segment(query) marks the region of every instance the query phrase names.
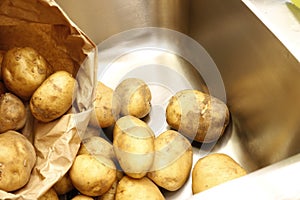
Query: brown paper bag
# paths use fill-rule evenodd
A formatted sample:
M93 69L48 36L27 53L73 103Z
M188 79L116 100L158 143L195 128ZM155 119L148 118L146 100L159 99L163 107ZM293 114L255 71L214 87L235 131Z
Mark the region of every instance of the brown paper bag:
M10 193L0 190L0 199L36 199L50 188L68 171L72 164L80 145L81 137L84 133L86 129L92 109L92 98L96 79L97 51L96 45L91 42L85 34L73 23L53 0L0 0L0 50L7 50L16 46L21 47L30 46L37 50L52 66L56 70L65 70L73 74L79 84L74 95L74 103L68 114L53 122L49 123L40 123L30 116L27 123L22 131L24 135L31 139L36 149L37 155L37 161L31 177L27 185L17 191Z

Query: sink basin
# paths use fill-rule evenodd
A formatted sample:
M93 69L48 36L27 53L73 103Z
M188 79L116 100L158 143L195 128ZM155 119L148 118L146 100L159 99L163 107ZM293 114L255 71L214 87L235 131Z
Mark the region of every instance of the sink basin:
M300 114L299 110L300 90L300 78L299 48L290 44L284 34L277 34L280 28L275 31L264 17L264 13L255 6L258 1L218 0L132 0L128 1L116 0L107 1L101 0L80 1L62 0L57 0L58 3L68 15L99 47L99 54L101 56L102 44L117 34L137 29L144 30L148 27L164 28L178 33L182 36L186 37L203 47L215 65L222 80L222 88L225 92L225 100L231 112L231 122L223 136L210 148L208 152L223 152L231 156L247 170L250 174L238 180L232 181L232 185L228 184L221 185L215 189L211 189L219 192L203 192L204 197L211 199L220 192L236 186L233 182L243 183L238 187L247 187L247 183L254 187L253 180L274 180L276 176L294 178L295 167L283 170L287 167L299 162L300 144ZM153 52L145 50L133 53L128 53L114 63L117 65L127 60L137 59L145 67L145 59L159 60L154 64L172 65L172 70L177 70L184 78L188 79L189 86L205 90L209 85L200 76L194 76L193 64L177 55L187 48L179 48L177 54L165 52L161 53L157 49ZM182 189L174 193L166 193L166 199L185 199L192 198L190 187L190 179ZM102 80L113 88L121 79L107 78L107 73ZM113 77L130 74L131 69L117 68ZM287 7L283 1L261 1L273 6ZM281 195L288 188L287 192L291 193L291 188L288 184L280 185ZM194 148L196 153L194 160L204 155L199 152L199 143ZM158 41L169 43L172 49L178 40L167 40ZM168 91L171 95L174 90L163 91L163 88L158 88L163 95ZM264 175L266 179L255 179ZM283 12L276 16L288 14ZM192 53L197 56L197 51ZM128 42L129 47L133 44Z

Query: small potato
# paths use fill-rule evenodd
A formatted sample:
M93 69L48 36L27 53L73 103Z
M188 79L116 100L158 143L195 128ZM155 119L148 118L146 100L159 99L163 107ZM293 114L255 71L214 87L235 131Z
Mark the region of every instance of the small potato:
M74 186L73 186L70 178L68 173L67 172L64 176L53 185L53 189L55 190L58 195L63 195L69 192L73 189L74 189Z
M173 128L177 130L189 138L194 140L198 142L209 143L218 140L223 133L225 129L229 122L229 111L225 103L218 99L209 95L196 90L192 90L188 89L179 92L174 95L170 100L166 110L166 119L168 124Z
M141 178L147 174L151 167L153 163L154 157L154 134L152 130L148 126L146 123L132 116L125 116L116 121L116 128L119 133L114 134L113 145L115 153L121 167L128 176L135 178ZM142 126L137 125L131 126L136 123L137 124L142 124ZM138 121L138 123L135 122Z
M37 119L43 122L49 122L56 119L60 117L67 112L70 108L72 104L73 99L73 95L76 84L76 80L72 76L71 74L65 71L57 71L47 78L37 89L33 94L30 100L30 109L33 116Z
M213 153L215 154L210 154L198 160L195 165L192 171L192 188L193 194L198 193L223 183L237 178L243 176L247 174L246 170L243 168L235 161L229 156L225 154L217 153Z
M2 78L8 90L12 92L24 100L29 100L33 93L52 72L52 69L45 59L35 50L29 47L20 48L16 47L11 49L6 52L3 58L2 67Z
M35 164L36 160L36 155L35 150L33 146L26 137L19 133L15 131L7 131L7 132L0 134L0 190L9 191L13 191L21 188L30 180L31 172Z
M151 172L147 173L148 178L149 178L159 186L166 189L170 191L175 191L181 188L189 177L190 173L192 167L193 157L192 147L190 143L186 138L176 131L168 130L158 136L155 140L155 158L153 166Z
M115 200L163 200L165 199L158 187L150 180L146 177L144 177L140 179L134 179L127 176L124 176L120 181L117 187L117 191L116 193Z
M27 117L26 113L26 109L23 103L18 97L13 94L9 93L5 93L5 94L0 95L0 133L2 133L9 130L17 130L21 129L25 125Z
M59 200L59 198L56 192L53 188L50 188L45 194L38 198L38 200Z
M115 154L113 149L113 145L103 138L98 136L92 136L82 140L82 143L78 152L78 155L84 154L97 155L101 155L105 157L110 159L115 160Z
M121 108L119 96L115 94L113 90L99 81L97 83L95 95L95 99L93 103L94 108L95 116L91 121L91 125L99 127L104 128L108 127L114 124L115 122L119 117L120 112Z
M111 160L99 155L93 155L84 154L76 156L76 157L74 162L72 166L69 171L69 173L72 183L77 190L82 194L89 196L98 196L102 195L109 190L116 179L116 168L114 164Z
M78 194L80 195L77 195L70 200L94 200L94 198L84 195Z
M151 92L147 84L142 80L135 78L129 78L124 80L116 87L115 91L120 98L121 100L121 113L123 116L126 115L130 115L134 116L138 118L142 118L144 117L150 112L151 108Z

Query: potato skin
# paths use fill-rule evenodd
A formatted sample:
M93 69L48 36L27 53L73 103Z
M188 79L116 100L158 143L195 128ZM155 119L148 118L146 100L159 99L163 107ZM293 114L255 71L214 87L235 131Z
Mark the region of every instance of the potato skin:
M117 191L116 193L115 200L128 200L126 199L135 200L162 200L166 199L164 197L157 186L150 180L146 177L144 177L140 179L134 179L127 176L124 176L120 181L117 187Z
M79 155L84 154L97 155L101 155L112 160L114 160L116 159L115 154L113 149L113 145L103 138L99 136L92 136L90 137L84 138L81 143L80 149L79 150L77 154Z
M198 142L208 143L216 141L223 133L229 122L229 111L226 104L220 100L207 94L200 92L202 91L188 89L188 90L179 91L171 98L167 106L166 111L166 119L168 124L173 128L183 134L189 138L194 140Z
M92 118L91 123L91 125L98 127L105 128L110 126L113 125L118 118L121 110L121 107L120 100L117 94L110 88L101 82L99 80L97 83L95 95L95 99L93 103L95 114L95 119Z
M59 200L59 198L56 192L53 188L50 188L45 194L38 198L38 200Z
M52 68L47 62L37 51L32 48L28 47L16 47L11 49L6 52L3 58L2 67L2 78L8 90L12 92L24 100L29 100L33 93L52 72Z
M155 156L154 163L151 171L147 175L148 179L149 178L159 186L166 189L170 191L175 191L181 188L187 180L190 174L193 162L193 156L192 147L190 143L186 138L176 131L172 130L167 130L159 135L155 140Z
M71 74L65 71L57 71L47 78L37 89L33 94L30 100L30 109L33 116L40 121L45 122L49 122L54 120L60 117L69 110L72 104L73 98L73 93L76 85L76 81Z
M99 155L93 155L83 154L76 156L74 163L69 171L69 173L72 183L77 190L82 194L89 196L99 196L103 194L108 191L116 179L116 168L114 164L111 160Z
M192 171L192 188L193 194L198 193L233 179L243 176L247 174L246 170L235 161L229 156L225 154L219 153L213 153L215 154L210 154L198 160L195 165Z
M135 78L129 78L124 80L117 86L115 90L116 94L120 97L121 101L121 115L123 116L127 115L131 115L138 118L142 118L144 117L150 112L151 108L151 98L152 98L150 89L146 83L143 80Z
M53 189L55 190L58 195L63 195L69 192L73 189L74 189L74 186L73 186L70 178L68 173L67 173L53 185Z
M26 123L27 115L25 106L21 100L16 96L13 94L9 93L5 93L5 94L0 95L0 114L1 112L0 119L0 133L2 133L9 130L18 130L22 128L25 124Z
M125 116L117 120L118 128L122 133L114 134L113 145L115 153L121 167L128 176L135 178L141 178L147 174L151 167L153 163L154 157L154 134L152 130L148 128L146 123L132 116ZM143 124L143 126L132 126L132 118L139 123ZM121 123L119 121L120 119Z
M94 198L84 195L78 194L80 195L77 195L70 200L94 200Z
M36 155L35 150L33 146L26 137L19 133L15 131L7 131L7 132L0 134L0 190L9 191L13 191L19 189L25 185L29 181L31 174L31 172L35 164L36 160Z

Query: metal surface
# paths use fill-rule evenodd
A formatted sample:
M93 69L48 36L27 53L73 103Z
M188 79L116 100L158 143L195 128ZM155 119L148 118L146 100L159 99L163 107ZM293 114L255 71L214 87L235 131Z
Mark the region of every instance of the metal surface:
M284 167L277 165L255 172L254 171L276 163L300 152L300 114L299 110L300 90L300 75L299 50L291 45L287 45L284 33L278 35L265 17L253 1L227 0L189 0L132 0L128 1L114 0L109 1L101 0L78 1L64 0L57 0L73 21L88 34L94 42L98 44L117 33L134 28L153 26L169 28L186 34L201 44L208 52L218 67L225 85L227 100L232 116L232 122L225 135L217 143L213 151L223 152L228 154L244 166L251 174L241 181L248 189L256 180L261 181L268 180L265 187L277 178L281 179L281 170L288 169L283 171L284 176L292 178L299 161L299 157L293 157ZM142 55L131 54L119 59L120 63L126 60L158 59L159 62L168 61L185 77L197 87L203 80L197 80L189 63L171 54L161 54L157 57L156 52L141 52ZM191 179L181 190L174 193L166 193L167 199L184 199L192 196L190 187ZM278 194L291 193L289 184L280 185ZM112 77L123 77L123 73L129 73L130 69L119 69ZM119 81L106 76L106 81L113 86ZM195 146L195 160L202 155ZM293 30L299 30L297 25L290 21L285 21L286 24L293 23ZM159 87L157 93L162 95L167 92ZM208 192L211 199L219 193ZM286 4L273 4L269 1L272 6L281 6ZM233 182L232 187L243 188L242 184L237 187ZM286 15L287 9L282 9L286 11L277 15ZM266 178L257 178L262 175ZM222 191L221 187L216 191ZM283 196L277 196L279 200Z

